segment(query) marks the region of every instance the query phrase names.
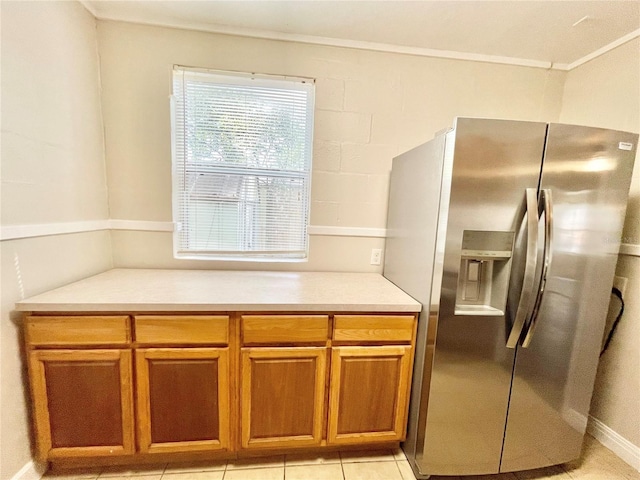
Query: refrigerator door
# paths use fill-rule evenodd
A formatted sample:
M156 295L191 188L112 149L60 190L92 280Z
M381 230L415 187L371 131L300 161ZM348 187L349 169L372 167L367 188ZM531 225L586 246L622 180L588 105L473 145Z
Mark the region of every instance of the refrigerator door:
M578 458L587 422L588 414L623 223L637 142L637 135L600 129L551 124L548 133L540 189L547 192L548 210L541 218L541 228L551 223L550 264L538 312L525 329L517 352L501 468L502 472L530 469L566 462ZM539 277L540 288L544 279Z
M547 124L458 118L451 136L455 146L451 154L445 153L434 267L433 288L429 305L428 348L433 348L433 355L425 355L425 361L419 412L426 421L418 424L416 456L410 460L418 474L457 475L498 473L499 469L515 349L505 348L510 329L505 306L511 268L512 245L521 221L520 212L524 204L526 189L537 189ZM447 152L451 144L447 138Z

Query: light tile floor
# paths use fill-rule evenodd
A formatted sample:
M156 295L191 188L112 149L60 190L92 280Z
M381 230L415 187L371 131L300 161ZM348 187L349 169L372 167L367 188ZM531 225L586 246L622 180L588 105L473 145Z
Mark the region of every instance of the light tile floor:
M111 467L91 472L68 472L64 474L47 473L44 479L71 480L294 480L414 480L413 473L401 450L397 450L353 452L320 456L296 455L277 456L250 460L246 459L218 462L178 464L151 466L144 469L117 468ZM587 435L580 460L564 465L530 471L493 475L458 477L442 477L432 476L430 480L640 480L640 473L624 462L594 439Z

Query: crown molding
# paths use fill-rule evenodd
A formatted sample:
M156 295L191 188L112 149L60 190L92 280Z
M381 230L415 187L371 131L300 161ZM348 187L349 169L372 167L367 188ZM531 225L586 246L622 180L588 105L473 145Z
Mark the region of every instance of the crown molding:
M152 21L115 15L104 15L100 14L95 16L100 20L115 21L150 26L173 28L234 36L326 46L383 52L425 57L439 58L511 65L547 69L565 70L566 64L555 64L551 62L502 56L469 53L398 45L365 41L332 38L319 36L287 33L273 31L190 22L178 20L170 21Z
M567 68L568 71L572 70L624 44L636 38L640 37L640 28L622 37L595 51L568 65Z
M97 19L101 18L100 17L92 4L86 0L78 0L79 3L87 10Z
M150 26L173 28L234 36L335 47L426 57L480 62L565 71L569 71L622 45L640 36L640 28L569 64L521 58L471 53L406 46L392 44L325 37L312 35L296 34L266 30L187 21L178 19L154 21L130 16L100 14L89 0L78 0L93 16L100 20L115 21Z

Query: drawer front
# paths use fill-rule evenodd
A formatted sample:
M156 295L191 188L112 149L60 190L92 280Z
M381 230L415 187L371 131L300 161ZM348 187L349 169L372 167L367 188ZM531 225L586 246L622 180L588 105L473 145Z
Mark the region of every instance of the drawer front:
M329 330L329 320L327 315L250 315L242 317L242 336L244 345L261 344L294 343L323 343L328 340Z
M135 338L137 342L143 344L166 345L195 344L211 344L226 345L229 341L229 317L225 315L140 315L135 317Z
M123 345L129 343L130 337L129 316L31 316L26 319L26 337L29 344L36 346L93 345Z
M412 341L415 321L414 315L377 315L373 316L361 315L336 315L334 318L334 327L333 340L340 342L382 342L409 343Z

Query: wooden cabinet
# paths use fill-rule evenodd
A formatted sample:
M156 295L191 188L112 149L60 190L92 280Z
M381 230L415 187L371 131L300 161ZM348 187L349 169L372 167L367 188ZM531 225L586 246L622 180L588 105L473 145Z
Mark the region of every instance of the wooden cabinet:
M136 315L134 319L136 368L136 385L138 446L141 453L203 452L231 449L230 422L230 392L229 315ZM140 348L143 346L162 346L166 348Z
M135 315L134 320L136 345L173 346L227 345L229 341L229 315Z
M415 333L415 317L406 315L335 315L334 320L333 340L337 344L411 344Z
M298 345L307 344L326 345L329 333L329 317L325 315L242 315L242 345L276 345L291 344Z
M242 348L241 410L242 448L260 448L278 446L307 446L320 445L322 438L326 368L326 347L296 347L292 348Z
M333 347L332 352L328 430L328 444L348 444L370 442L400 441L404 440L411 368L411 346L392 346L354 347Z
M329 329L329 319L327 315L274 315L270 316L250 315L242 317L242 345L266 345L241 349L241 447L249 449L270 447L319 446L323 438L323 421L325 414L325 403L327 344ZM270 347L274 344L291 344L291 347ZM312 344L323 346L301 346Z
M85 316L56 316L30 316L26 318L25 331L36 436L37 457L41 460L60 458L88 456L96 457L132 454L135 448L133 404L132 356L128 346L131 338L129 320L127 315Z
M26 317L26 336L39 460L80 462L82 456L98 464L116 461L105 456L118 456L118 462L152 461L234 455L239 449L255 453L302 447L308 448L347 444L394 443L404 440L417 316L410 314L385 315L375 314L167 314L139 315L36 315Z
M403 441L406 434L406 423L413 358L413 349L416 327L415 317L408 315L335 315L334 322L330 385L327 443L336 445L375 442Z
M27 316L25 335L28 347L46 348L53 347L109 347L113 346L122 347L128 347L131 337L128 316L117 315L119 316Z
M134 449L133 395L131 351L98 349L99 350L36 350L29 353L30 374L37 439L37 455L40 460L82 456L104 456L132 454Z
M156 453L217 450L230 448L230 422L229 355L228 348L151 348L136 350L138 441L140 452Z

